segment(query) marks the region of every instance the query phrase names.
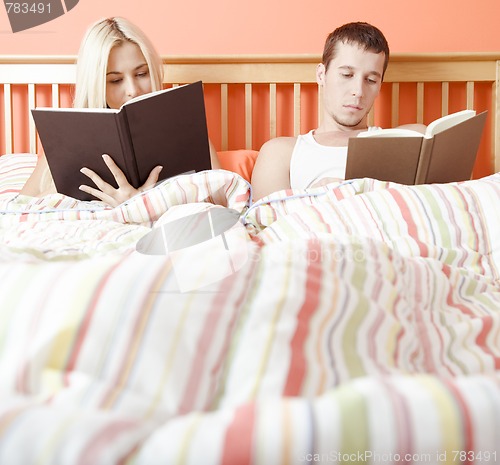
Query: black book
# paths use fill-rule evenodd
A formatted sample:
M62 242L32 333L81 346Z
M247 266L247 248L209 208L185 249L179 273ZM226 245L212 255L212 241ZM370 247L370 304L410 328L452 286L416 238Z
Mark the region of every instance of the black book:
M93 187L93 182L79 171L85 166L96 172L103 180L116 187L114 178L102 159L102 154L109 154L125 174L130 184L136 188L142 186L155 166L162 165L161 180L183 173L211 169L211 163L202 82L195 83L146 94L128 101L118 109L36 108L32 113L52 176L58 192L82 200L96 200L90 195L78 189L83 184Z

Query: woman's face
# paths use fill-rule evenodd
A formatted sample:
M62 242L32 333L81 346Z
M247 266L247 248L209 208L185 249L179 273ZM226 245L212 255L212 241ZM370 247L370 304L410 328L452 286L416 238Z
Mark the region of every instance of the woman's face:
M148 93L152 91L151 80L148 65L138 45L131 42L125 42L120 45L114 47L111 51L108 58L106 80L106 102L110 108L117 109L131 98Z

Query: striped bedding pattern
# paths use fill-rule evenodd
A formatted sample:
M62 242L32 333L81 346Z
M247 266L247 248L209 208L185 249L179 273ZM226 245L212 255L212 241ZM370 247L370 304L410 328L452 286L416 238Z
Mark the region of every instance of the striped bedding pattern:
M0 200L4 198L8 198L19 192L31 174L36 164L37 157L35 154L25 153L19 153L15 154L7 154L0 156Z
M441 185L402 186L373 180L357 180L349 184L347 195L345 186L329 188L337 193L337 201L332 201L332 193L309 197L306 205L293 205L292 209L286 203L270 201L254 205L245 213L245 221L255 229L265 228L259 236L264 243L308 237L334 237L338 240L349 240L353 237L363 240L370 238L381 242L406 256L417 256L437 259L451 265L466 267L479 273L489 275L496 280L500 279L500 224L499 195L500 173L480 180ZM276 218L269 227L262 223L261 218Z
M250 187L247 181L235 174L227 171L220 170L212 172L208 171L187 175L182 175L166 180L155 187L134 197L114 209L99 201L89 202L79 201L60 194L55 194L40 198L36 198L19 195L17 191L3 198L0 195L0 211L2 226L10 226L20 222L35 222L61 220L67 221L92 220L101 220L112 221L129 224L141 224L150 226L156 221L169 209L174 206L200 202L206 202L231 208L241 211L248 207L250 199Z
M114 210L57 196L35 200L10 193L1 198L0 233L0 464L122 465L199 464L225 465L330 463L377 464L492 464L500 462L500 175L458 184L405 187L366 179L305 191L283 191L251 206L248 184L228 172L213 172L175 181ZM162 223L213 204L238 210L248 235L236 247L245 250L246 262L232 274L182 293L178 269L189 270L198 277L211 277L221 264L201 254L145 255L135 250L138 241Z

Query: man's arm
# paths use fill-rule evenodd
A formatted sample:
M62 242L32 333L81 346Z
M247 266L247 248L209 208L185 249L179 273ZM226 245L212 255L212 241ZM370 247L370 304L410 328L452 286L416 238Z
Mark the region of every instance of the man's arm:
M400 128L413 130L420 133L425 134L427 127L426 125L418 123L414 123L412 124L406 124L397 126L396 128Z
M296 137L279 137L268 141L262 146L253 170L251 182L254 201L279 190L290 188L290 165L291 157L296 140Z

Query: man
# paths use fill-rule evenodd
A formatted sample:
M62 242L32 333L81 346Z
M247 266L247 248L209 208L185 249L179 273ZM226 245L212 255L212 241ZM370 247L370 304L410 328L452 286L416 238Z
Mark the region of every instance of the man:
M305 135L297 137L280 137L266 142L262 147L253 171L252 182L254 199L259 199L278 190L290 188L300 189L322 184L328 181L344 179L348 139L367 129L367 116L380 90L389 59L389 49L387 41L381 31L375 27L366 23L357 22L344 25L338 28L329 35L325 44L322 61L316 68L316 79L322 90L322 117L319 127Z

